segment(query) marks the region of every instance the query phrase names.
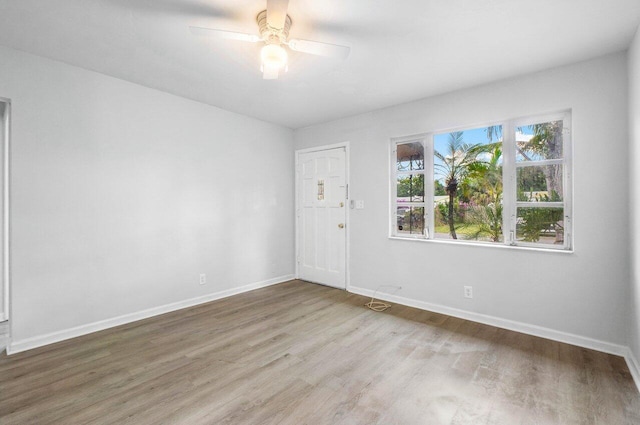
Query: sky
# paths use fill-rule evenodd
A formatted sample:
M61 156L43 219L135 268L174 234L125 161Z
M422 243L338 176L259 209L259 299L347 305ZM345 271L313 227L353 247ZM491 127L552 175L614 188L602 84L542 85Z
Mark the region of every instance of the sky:
M487 144L501 141L502 137L497 138L496 135L491 141L487 136L487 127L481 127L479 128L471 129L463 131L463 142L466 144ZM434 150L437 151L446 156L449 150L448 145L450 134L449 132L445 133L439 133L434 135ZM434 168L435 179L444 183L444 177L442 173L439 169L439 166ZM436 164L442 164L442 161L435 157L434 162Z

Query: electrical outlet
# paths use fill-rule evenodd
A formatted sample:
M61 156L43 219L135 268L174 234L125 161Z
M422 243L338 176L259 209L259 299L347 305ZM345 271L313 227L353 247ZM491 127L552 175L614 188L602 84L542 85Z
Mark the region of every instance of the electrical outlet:
M202 273L201 275L200 273L199 281L200 285L202 285L206 284L206 274Z
M473 298L473 295L472 286L464 286L464 297L467 298Z

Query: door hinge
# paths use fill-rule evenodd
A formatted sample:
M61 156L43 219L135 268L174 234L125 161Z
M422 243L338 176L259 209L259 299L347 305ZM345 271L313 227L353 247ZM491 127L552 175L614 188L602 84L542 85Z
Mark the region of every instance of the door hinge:
M349 199L349 186L347 183L346 188L346 192L345 199Z

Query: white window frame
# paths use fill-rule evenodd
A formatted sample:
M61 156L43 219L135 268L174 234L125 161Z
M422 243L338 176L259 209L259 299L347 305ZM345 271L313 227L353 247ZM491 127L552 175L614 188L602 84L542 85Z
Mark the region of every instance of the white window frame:
M504 205L503 211L509 211L503 217L509 217L505 222L508 226L503 225L503 234L506 242L513 246L554 249L559 250L571 250L573 232L572 225L573 221L572 206L573 189L572 182L572 158L571 115L570 110L558 113L531 116L510 120L509 143L509 162L511 162L509 169L510 191L513 195L508 204ZM515 148L515 128L540 123L555 121L563 120L563 142L562 159L558 159L517 162ZM562 207L564 215L564 240L563 245L553 245L522 241L516 241L516 220L518 207ZM562 164L563 188L563 200L559 202L525 202L517 201L517 169L522 167L547 165L548 164ZM505 175L503 171L503 189ZM507 141L505 137L503 144ZM505 154L503 148L503 159ZM508 229L508 234L504 229Z
M389 237L401 239L435 241L447 243L460 243L487 246L518 247L570 252L573 248L573 203L571 110L556 113L535 115L483 124L436 131L391 139L390 160L390 220ZM447 240L434 238L435 219L433 211L434 195L433 179L434 175L434 135L455 131L461 131L490 126L502 126L503 186L503 243L468 240ZM424 207L425 214L424 219L425 227L424 234L408 235L397 231L397 176L404 174L423 174L415 171L408 173L397 171L397 146L406 143L422 143L425 157L423 170L425 186L423 203L402 203L407 206ZM518 127L559 120L563 120L563 150L562 159L516 162L516 149L515 132ZM517 207L562 207L564 214L564 244L560 245L520 241L516 241ZM528 166L545 165L551 163L563 165L563 200L559 202L517 202L517 168Z
M390 201L392 222L390 224L390 235L408 239L424 239L429 237L428 222L429 217L433 215L426 206L433 204L433 190L428 192L426 185L424 189L424 202L417 202L403 203L403 206L412 207L423 207L425 213L424 222L425 229L423 234L414 234L408 235L399 233L397 227L397 209L398 205L397 198L397 177L400 175L419 174L423 174L425 185L427 181L427 176L433 175L433 161L426 160L433 156L433 143L428 143L428 139L432 136L429 133L415 135L395 138L392 139L390 155L391 171L390 175L391 181L391 203ZM421 143L424 149L424 165L423 170L414 170L410 172L397 172L397 146L410 143Z

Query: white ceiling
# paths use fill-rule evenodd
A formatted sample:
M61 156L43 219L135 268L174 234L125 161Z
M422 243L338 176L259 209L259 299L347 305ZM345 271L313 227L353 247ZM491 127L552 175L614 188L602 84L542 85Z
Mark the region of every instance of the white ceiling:
M259 45L234 41L210 41L190 35L188 25L212 27L257 34L256 15L267 6L265 0L0 0L0 44L50 58L278 124L297 128L461 88L583 60L627 48L640 21L640 0L290 0L289 13L293 21L291 37L347 45L353 49L346 60L328 59L295 53L291 54L289 72L277 80L263 80L259 68Z

